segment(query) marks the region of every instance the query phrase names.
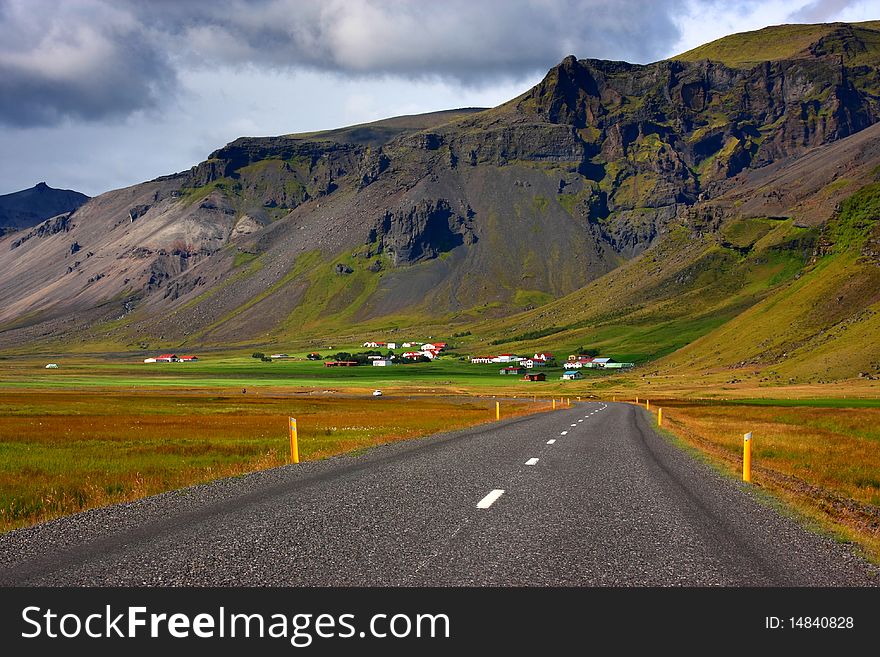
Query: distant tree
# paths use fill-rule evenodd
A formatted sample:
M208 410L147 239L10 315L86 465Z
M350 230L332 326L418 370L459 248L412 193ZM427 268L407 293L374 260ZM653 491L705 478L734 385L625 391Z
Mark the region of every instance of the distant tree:
M273 359L270 357L263 355L260 360L264 362L272 362Z
M395 354L393 350L389 350L386 355L386 358L390 359L394 359L395 358Z
M261 352L256 352L252 354L252 358L259 359L263 359L265 356L265 354Z
M600 355L601 351L596 348L587 348L580 346L577 350L577 354L580 355L590 357L596 357Z
M332 357L338 361L349 361L353 360L351 353L345 352L338 352Z

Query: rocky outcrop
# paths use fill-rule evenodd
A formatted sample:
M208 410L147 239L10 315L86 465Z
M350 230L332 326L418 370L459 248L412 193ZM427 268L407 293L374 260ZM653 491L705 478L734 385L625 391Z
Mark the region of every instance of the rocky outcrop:
M446 199L424 200L411 207L394 211L386 211L377 224L370 232L369 240L371 244L376 244L376 252L388 254L396 266L410 264L423 260L434 258L461 245L475 243L477 238L472 225L470 216L463 216L454 211Z
M68 232L71 227L71 217L72 213L65 213L47 220L21 237L11 242L10 248L15 249L28 240L35 237L40 238L56 234L62 232Z

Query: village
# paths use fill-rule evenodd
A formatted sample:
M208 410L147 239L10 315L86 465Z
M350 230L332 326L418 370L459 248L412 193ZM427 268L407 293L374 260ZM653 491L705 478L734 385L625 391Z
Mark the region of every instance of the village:
M306 353L305 359L311 361L323 361L324 368L355 367L369 365L375 367L385 367L433 362L442 356L454 356L460 361L466 361L473 365L503 365L497 372L502 376L520 376L523 381L537 382L547 380L547 370L562 370L560 381L576 380L584 378L582 370L619 370L633 368L635 363L618 361L610 357L579 353L569 355L566 360L558 363L553 353L546 351L539 351L530 356L523 356L512 353L467 357L449 352L449 343L440 341L428 342L413 341L401 342L385 342L368 340L361 345L365 351L356 353L341 351L329 356L323 356L317 352ZM183 363L199 361L198 356L180 356L170 353L144 359L144 363ZM280 352L267 355L256 351L252 356L264 362L291 359L289 354ZM599 350L589 350L596 355Z

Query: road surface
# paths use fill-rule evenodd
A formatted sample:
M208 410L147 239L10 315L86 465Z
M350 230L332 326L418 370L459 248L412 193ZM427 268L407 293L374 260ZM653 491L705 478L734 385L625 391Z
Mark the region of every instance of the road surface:
M876 584L872 568L847 546L809 532L757 498L754 489L719 474L655 433L644 411L629 404L590 402L559 410L372 449L363 454L279 468L84 513L0 536L0 585L207 585L576 586L711 585L856 586Z

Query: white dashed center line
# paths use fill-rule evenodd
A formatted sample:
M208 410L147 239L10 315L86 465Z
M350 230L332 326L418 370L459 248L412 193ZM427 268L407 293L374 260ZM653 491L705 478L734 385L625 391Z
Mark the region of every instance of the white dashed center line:
M568 431L562 431L560 435L564 435L563 436L568 434Z
M579 423L583 422L583 419L579 419L578 422Z
M526 461L525 465L531 466L536 464L540 460L537 458L533 457Z
M494 489L489 493L481 500L477 503L477 508L486 509L490 507L500 496L504 494L505 490L501 489Z
M576 424L572 424L569 426L573 427L576 427Z
M546 444L551 445L555 443L556 441L556 439L549 439Z

